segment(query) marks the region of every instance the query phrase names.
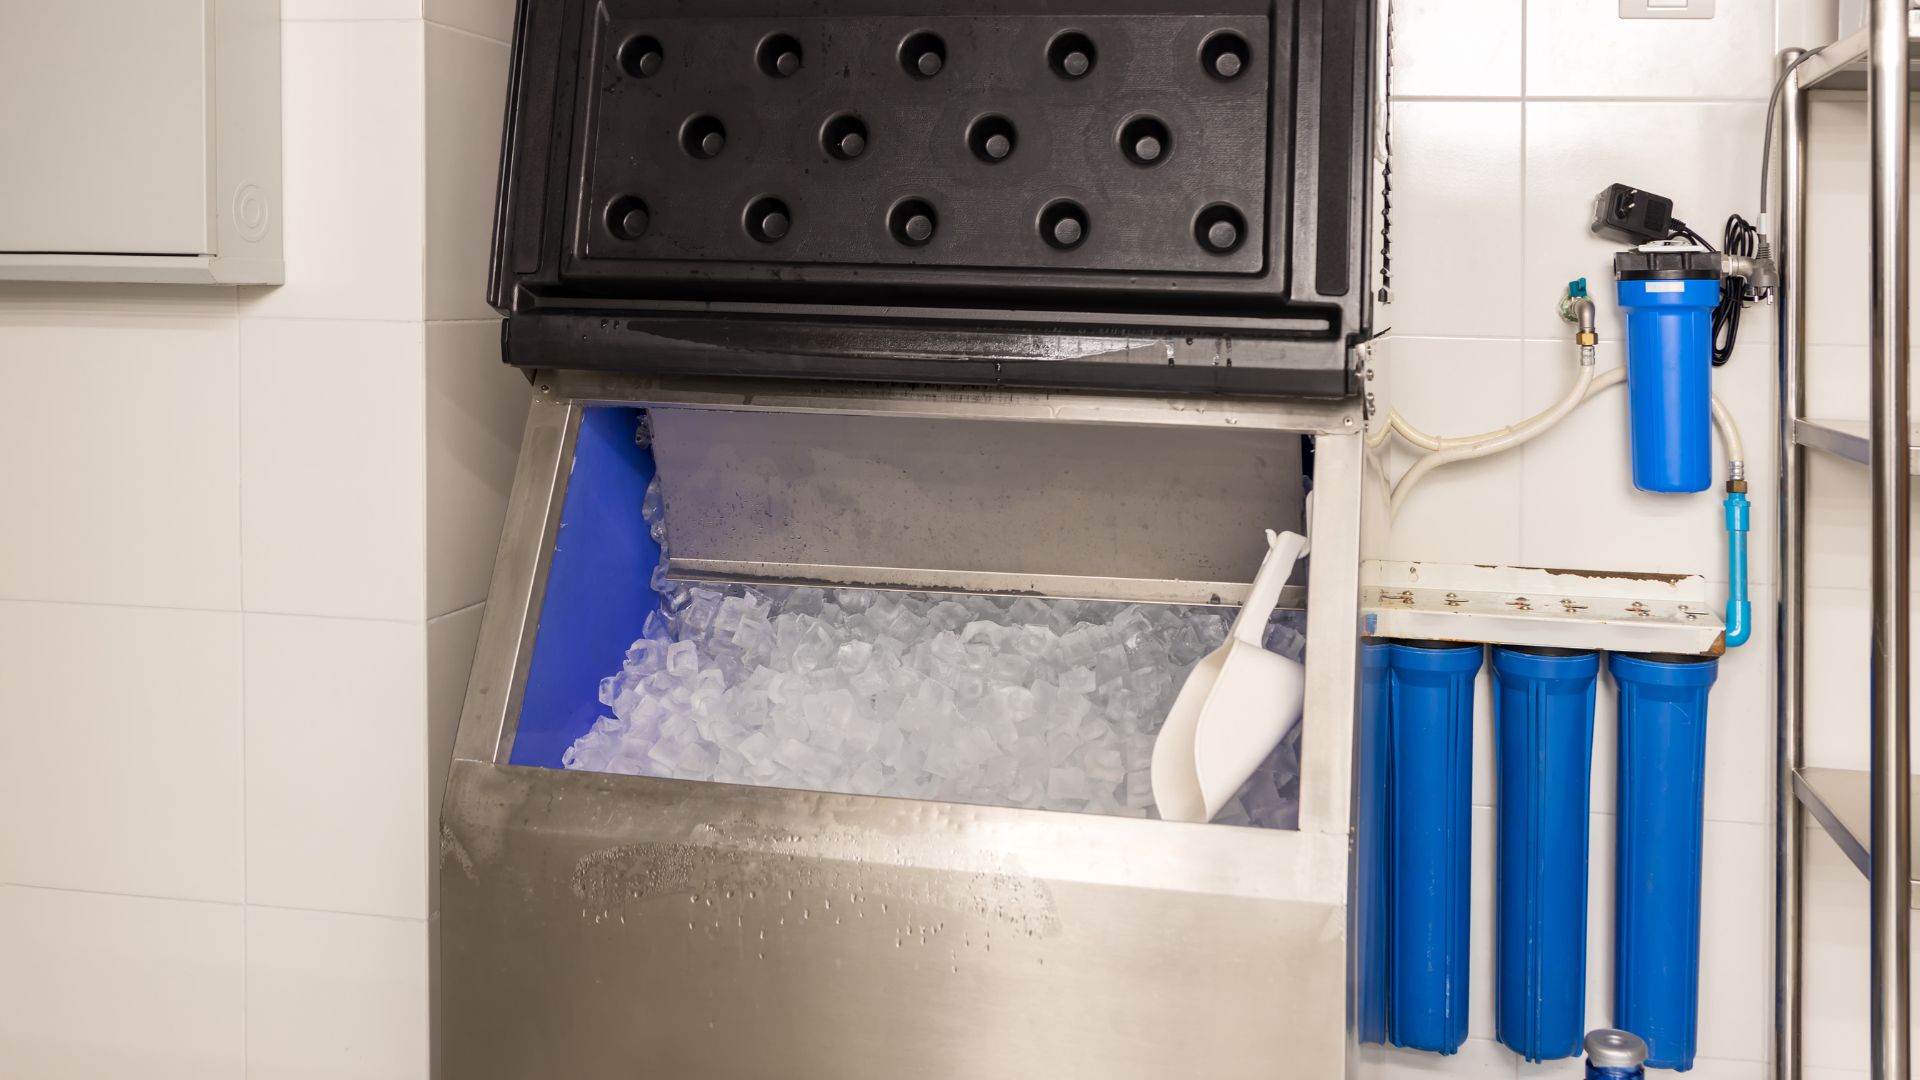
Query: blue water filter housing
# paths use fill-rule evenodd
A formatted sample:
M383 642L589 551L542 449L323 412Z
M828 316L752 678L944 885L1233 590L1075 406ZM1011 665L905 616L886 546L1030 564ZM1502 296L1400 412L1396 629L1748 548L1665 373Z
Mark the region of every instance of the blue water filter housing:
M1435 642L1394 642L1389 649L1387 764L1387 1037L1394 1046L1452 1054L1466 1039L1468 1021L1471 857L1472 728L1474 681L1483 659L1483 646Z
M1532 1062L1580 1054L1585 1034L1586 943L1590 780L1598 652L1571 649L1496 647L1492 651L1496 756L1496 928L1495 1031L1499 1041Z
M1697 1041L1701 875L1706 728L1709 690L1717 675L1717 661L1711 657L1612 654L1608 664L1619 694L1614 1025L1641 1037L1648 1047L1647 1065L1682 1070L1692 1067Z
M1384 641L1365 641L1360 648L1359 743L1354 802L1354 915L1355 1025L1360 1042L1384 1043L1387 1038L1388 875L1386 826L1389 807L1387 775L1389 756L1387 701L1390 644Z
M1633 250L1619 253L1614 260L1618 302L1626 317L1626 333L1632 474L1634 486L1648 492L1699 492L1712 484L1711 381L1713 342L1712 314L1720 299L1721 279L1718 256L1702 251Z

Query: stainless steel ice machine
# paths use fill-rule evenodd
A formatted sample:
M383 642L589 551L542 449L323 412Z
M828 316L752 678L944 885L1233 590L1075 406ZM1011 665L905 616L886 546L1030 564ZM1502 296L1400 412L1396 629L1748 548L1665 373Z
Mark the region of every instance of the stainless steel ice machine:
M494 256L507 360L528 370L534 397L446 790L440 839L439 1062L459 1080L568 1076L899 1080L904 1077L1335 1078L1351 1062L1351 811L1361 561L1383 533L1378 471L1363 448L1369 334L1378 279L1381 23L1370 1L1236 0L1217 11L1149 0L1082 8L1064 4L674 4L522 3ZM1262 528L1305 529L1312 551L1285 604L1305 612L1307 689L1300 739L1298 827L1262 830L560 769L564 747L595 720L594 686L638 633L653 560L639 494L656 476L667 492L670 578L1236 607L1260 559ZM969 141L983 116L1018 131L1005 162ZM1153 117L1155 163L1138 140ZM644 411L653 443L632 437Z

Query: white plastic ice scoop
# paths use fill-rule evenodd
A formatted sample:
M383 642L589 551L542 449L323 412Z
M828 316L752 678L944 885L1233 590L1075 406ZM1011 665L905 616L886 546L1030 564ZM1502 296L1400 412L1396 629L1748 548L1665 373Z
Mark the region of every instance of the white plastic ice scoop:
M1301 719L1304 693L1304 668L1300 663L1262 648L1264 631L1284 585L1308 542L1299 533L1267 531L1269 549L1225 643L1197 662L1184 683L1157 738L1151 765L1152 790L1161 819L1194 822L1210 821Z

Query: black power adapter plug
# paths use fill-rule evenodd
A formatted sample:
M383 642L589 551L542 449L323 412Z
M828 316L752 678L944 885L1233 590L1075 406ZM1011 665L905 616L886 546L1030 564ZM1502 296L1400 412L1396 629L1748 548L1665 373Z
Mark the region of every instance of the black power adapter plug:
M1640 244L1668 239L1682 226L1673 218L1673 203L1671 199L1622 184L1612 184L1596 197L1590 230L1593 234L1631 244Z

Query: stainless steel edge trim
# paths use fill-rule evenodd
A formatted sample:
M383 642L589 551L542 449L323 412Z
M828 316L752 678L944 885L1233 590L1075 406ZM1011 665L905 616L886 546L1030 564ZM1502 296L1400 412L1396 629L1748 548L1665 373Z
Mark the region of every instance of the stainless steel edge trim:
M842 414L874 413L934 419L988 419L1160 426L1206 426L1337 434L1360 431L1360 399L1165 397L1072 391L1035 391L916 385L805 382L800 380L690 379L572 370L540 372L539 381L551 387L556 396L590 404L699 407L736 410Z
M1774 844L1774 925L1773 1067L1775 1080L1799 1080L1801 1051L1801 934L1803 817L1795 791L1804 752L1803 724L1805 467L1795 427L1805 411L1805 240L1808 97L1798 81L1789 78L1782 92L1778 190L1783 210L1777 253L1781 275L1776 334L1779 378L1778 507L1776 654L1776 752ZM1779 57L1780 70L1793 63L1804 50L1787 49Z
M511 747L524 686L526 662L531 653L548 566L544 554L558 525L580 420L579 406L551 396L542 389L531 403L515 477L455 743L455 758L493 763L503 760Z
M1910 819L1908 643L1909 571L1908 324L1909 0L1872 0L1869 28L1869 122L1871 130L1871 241L1870 342L1873 365L1869 478L1872 496L1872 622L1870 879L1870 1024L1872 1075L1877 1080L1907 1080L1910 1056Z
M1250 584L1243 582L1186 581L1171 579L1109 578L913 568L851 566L696 559L670 557L668 576L680 580L748 584L804 584L900 591L1031 595L1101 601L1121 601L1227 607L1236 607L1243 603ZM1290 585L1282 591L1279 608L1297 610L1306 608L1306 588Z
M1323 436L1316 440L1314 485L1309 528L1310 551L1326 552L1330 557L1312 559L1309 566L1307 634L1314 646L1307 654L1302 738L1300 829L1338 834L1345 845L1350 830L1354 726L1358 687L1360 533L1364 438L1357 432L1351 435ZM1340 885L1345 896L1344 873Z

